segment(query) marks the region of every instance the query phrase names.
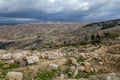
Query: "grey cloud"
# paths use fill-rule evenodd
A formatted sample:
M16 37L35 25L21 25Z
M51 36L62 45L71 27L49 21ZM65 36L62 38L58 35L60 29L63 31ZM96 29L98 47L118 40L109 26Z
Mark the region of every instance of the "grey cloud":
M71 21L69 22L76 21L96 21L112 19L116 18L120 18L120 0L0 0L0 17L4 17L2 19L5 21L24 21ZM0 20L1 22L3 21L1 20Z

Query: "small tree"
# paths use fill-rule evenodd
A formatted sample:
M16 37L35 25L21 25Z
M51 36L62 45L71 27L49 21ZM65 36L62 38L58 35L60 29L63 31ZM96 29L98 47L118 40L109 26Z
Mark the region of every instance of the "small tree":
M94 40L95 39L95 35L93 33L91 36L91 40Z

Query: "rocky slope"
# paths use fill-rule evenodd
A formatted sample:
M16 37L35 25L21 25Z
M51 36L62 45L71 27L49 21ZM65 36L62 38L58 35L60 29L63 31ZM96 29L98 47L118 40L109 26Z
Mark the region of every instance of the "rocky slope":
M119 20L115 20L113 21L103 22L87 24L73 23L69 23L39 24L29 24L10 26L4 26L0 27L0 49L1 47L0 54L0 80L120 80L120 31ZM112 25L110 24L115 24L109 27L108 28L108 25Z
M120 68L119 70L120 65L119 60L120 62L120 45L106 46L99 46L88 45L84 46L79 46L75 47L71 46L67 47L63 47L58 49L46 50L44 49L40 51L34 50L0 50L0 79L11 80L9 79L18 80L68 80L72 79L79 80L120 80ZM113 49L115 52L116 54L113 53ZM116 48L117 46L117 50ZM115 47L115 51L114 49Z

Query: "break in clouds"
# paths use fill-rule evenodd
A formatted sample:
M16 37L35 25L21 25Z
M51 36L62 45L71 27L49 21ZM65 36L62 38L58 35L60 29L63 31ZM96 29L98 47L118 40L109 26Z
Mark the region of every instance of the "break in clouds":
M113 19L120 18L120 0L0 0L0 22L7 22L5 21L12 22L35 22L39 21L46 22L53 21L68 22L83 21L81 22L88 21L97 21Z

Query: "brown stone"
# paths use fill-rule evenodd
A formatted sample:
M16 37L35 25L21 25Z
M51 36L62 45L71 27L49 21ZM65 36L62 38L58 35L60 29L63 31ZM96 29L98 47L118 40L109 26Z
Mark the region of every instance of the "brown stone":
M79 66L81 67L77 67L78 70L83 72L84 70L85 72L85 67L83 66Z
M108 68L107 67L103 67L99 70L103 73L107 73L108 72Z
M90 67L90 63L89 62L85 62L83 63L84 67L88 68L86 67Z
M91 71L92 70L88 67L86 67L85 70L85 72L90 73Z

